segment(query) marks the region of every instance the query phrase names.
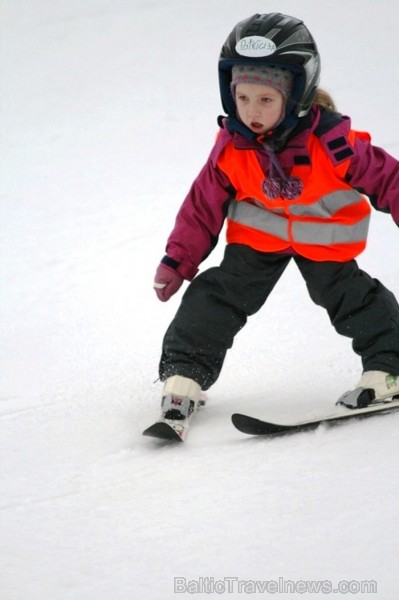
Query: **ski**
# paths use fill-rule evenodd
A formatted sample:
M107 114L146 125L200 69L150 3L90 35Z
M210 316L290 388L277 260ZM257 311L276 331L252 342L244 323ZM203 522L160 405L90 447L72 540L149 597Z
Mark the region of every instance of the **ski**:
M152 437L163 440L171 441L184 442L191 424L194 416L200 407L204 406L206 402L206 396L203 395L194 409L185 419L170 419L166 418L162 415L155 423L143 431L144 436Z
M373 416L377 414L384 414L399 410L399 397L390 401L359 409L348 409L348 411L343 413L336 413L324 416L314 419L289 423L278 423L264 420L246 415L237 413L233 414L231 418L234 426L241 432L251 435L261 435L274 436L311 430L315 429L323 423L334 425L344 422L351 419L361 419Z
M182 421L167 419L161 417L158 421L143 431L143 435L169 441L176 441L183 442L186 438L190 423L191 417L186 418Z

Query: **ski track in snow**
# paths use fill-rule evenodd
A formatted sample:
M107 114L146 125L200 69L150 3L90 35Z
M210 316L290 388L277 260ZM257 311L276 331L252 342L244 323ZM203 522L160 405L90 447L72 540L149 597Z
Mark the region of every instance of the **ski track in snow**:
M282 0L278 6L232 0L147 1L137 0L3 1L1 35L3 175L1 185L1 322L2 368L0 394L1 463L0 536L0 600L132 600L170 600L177 597L209 598L210 593L174 594L174 578L257 581L280 580L377 581L379 600L393 600L399 593L398 578L392 566L399 550L399 536L393 520L399 495L397 414L275 439L254 439L237 432L229 421L233 411L285 420L329 414L336 398L359 378L360 364L348 341L335 335L324 312L312 304L297 270L290 265L265 307L250 320L227 357L223 374L209 393L208 405L197 414L185 445L173 445L141 437L141 431L158 417L161 385L155 381L163 333L177 309L181 293L164 305L155 300L151 280L181 201L208 154L216 131L216 116L220 114L216 62L222 42L236 22L256 12L277 10L303 18L318 41L323 63L322 84L332 92L340 108L352 116L354 127L371 131L375 143L399 157L395 118L399 85L397 72L399 5L386 0L325 0L322 10L313 0ZM389 216L374 212L368 248L358 262L399 296L398 230ZM219 263L224 247L223 238L202 268ZM236 591L215 596L246 597ZM321 593L301 597L327 597ZM268 597L260 592L249 597Z

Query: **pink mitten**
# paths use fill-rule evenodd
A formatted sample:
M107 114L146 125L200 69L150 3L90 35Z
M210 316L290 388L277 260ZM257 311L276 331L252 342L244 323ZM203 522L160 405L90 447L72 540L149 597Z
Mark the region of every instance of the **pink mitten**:
M154 282L153 286L158 297L161 301L165 302L170 299L171 296L179 290L183 282L183 277L174 269L162 263L160 263L156 271Z

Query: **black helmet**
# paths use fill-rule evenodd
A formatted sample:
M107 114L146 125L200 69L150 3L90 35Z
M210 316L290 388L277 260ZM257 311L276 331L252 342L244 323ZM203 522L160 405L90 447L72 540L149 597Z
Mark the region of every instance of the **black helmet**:
M227 114L234 117L236 113L236 106L230 90L232 66L236 64L267 65L279 66L285 68L294 74L294 88L286 108L286 113L282 129L290 129L297 123L299 118L307 114L314 98L319 81L320 71L320 59L316 44L312 36L302 21L293 17L277 13L256 14L238 23L228 37L222 48L219 60L219 78L221 98L223 107Z

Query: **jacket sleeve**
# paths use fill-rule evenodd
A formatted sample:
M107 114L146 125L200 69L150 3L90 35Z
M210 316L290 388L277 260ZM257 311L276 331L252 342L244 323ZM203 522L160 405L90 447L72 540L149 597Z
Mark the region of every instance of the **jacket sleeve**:
M351 186L368 196L372 205L375 209L383 212L390 213L395 223L399 225L399 161L394 158L383 149L373 145L368 139L356 138L354 148L355 153L351 160L347 175L347 179Z
M192 185L190 190L178 212L174 227L167 241L166 255L161 261L176 269L183 278L190 280L196 275L200 263L209 255L216 245L226 216L228 203L234 192L229 180L223 172L217 167L217 158L227 141L225 131L221 133L206 163Z

